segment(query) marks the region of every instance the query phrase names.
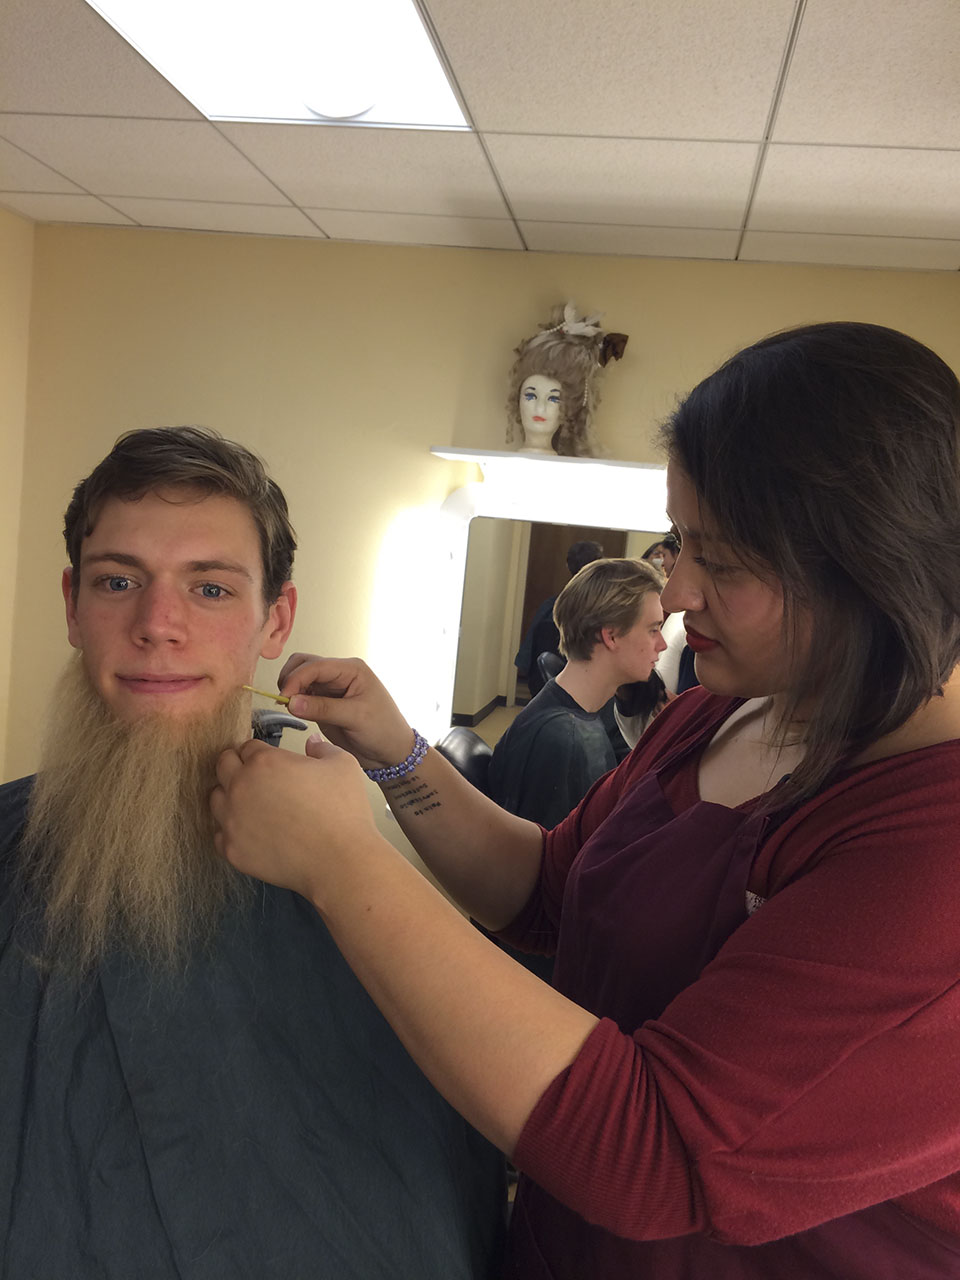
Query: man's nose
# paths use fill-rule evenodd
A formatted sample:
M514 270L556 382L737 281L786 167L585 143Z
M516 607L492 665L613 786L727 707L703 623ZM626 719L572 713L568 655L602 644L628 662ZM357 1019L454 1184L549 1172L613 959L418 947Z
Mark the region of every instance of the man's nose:
M178 589L165 584L152 583L139 593L137 610L134 619L134 638L139 643L181 643L186 636L186 619L185 604Z

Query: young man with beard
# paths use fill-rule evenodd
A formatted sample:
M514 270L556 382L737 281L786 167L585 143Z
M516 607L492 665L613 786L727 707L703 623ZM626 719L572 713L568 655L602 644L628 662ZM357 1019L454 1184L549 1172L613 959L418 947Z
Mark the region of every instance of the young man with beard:
M76 490L65 517L70 565L63 577L69 640L77 652L58 688L51 734L38 775L0 788L0 1272L11 1280L302 1278L468 1280L496 1275L502 1222L501 1158L435 1094L343 961L316 913L297 895L251 883L214 857L208 802L219 752L250 737L249 684L259 657L279 657L292 627L297 597L290 575L295 544L283 494L248 450L198 428L129 432Z

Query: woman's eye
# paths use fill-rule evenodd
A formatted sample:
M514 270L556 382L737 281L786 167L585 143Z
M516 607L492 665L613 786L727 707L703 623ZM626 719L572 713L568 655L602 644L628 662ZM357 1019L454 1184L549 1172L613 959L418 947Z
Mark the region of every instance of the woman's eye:
M719 564L715 562L709 561L701 557L694 557L694 562L704 569L713 576L718 576L730 571L733 566Z

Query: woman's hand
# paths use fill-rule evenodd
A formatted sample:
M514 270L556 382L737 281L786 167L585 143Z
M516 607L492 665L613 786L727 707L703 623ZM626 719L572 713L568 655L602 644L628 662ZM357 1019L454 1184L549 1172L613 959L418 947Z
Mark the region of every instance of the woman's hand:
M217 826L214 841L217 852L243 873L298 892L321 910L352 872L352 859L374 841L380 841L369 805L363 775L350 755L316 736L308 739L305 757L252 740L222 753L217 766L218 783L211 795L211 809Z
M332 742L350 752L367 768L390 766L404 760L413 747L413 733L386 689L366 664L358 659L323 658L315 655L296 653L283 665L278 682L281 692L291 698L290 713L315 721Z

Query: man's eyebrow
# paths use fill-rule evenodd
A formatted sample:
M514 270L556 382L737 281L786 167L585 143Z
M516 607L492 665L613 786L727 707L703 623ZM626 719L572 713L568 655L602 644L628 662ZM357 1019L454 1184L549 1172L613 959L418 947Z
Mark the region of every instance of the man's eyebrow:
M186 566L189 571L198 573L219 572L225 572L241 576L249 581L253 581L253 576L245 566L233 562L217 560L190 561Z
M183 567L190 573L205 573L216 572L234 574L252 582L254 577L244 565L217 559L188 561ZM126 553L107 550L96 554L82 556L82 565L112 564L146 571L147 566L139 558Z
M86 565L92 565L106 563L118 564L134 568L144 568L143 564L138 558L121 552L106 551L95 554L81 553L81 564Z

